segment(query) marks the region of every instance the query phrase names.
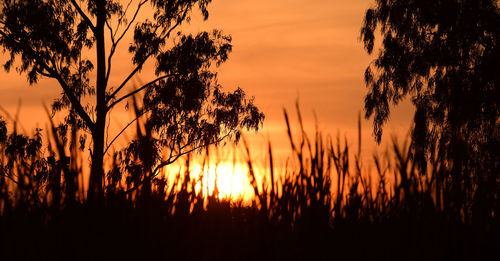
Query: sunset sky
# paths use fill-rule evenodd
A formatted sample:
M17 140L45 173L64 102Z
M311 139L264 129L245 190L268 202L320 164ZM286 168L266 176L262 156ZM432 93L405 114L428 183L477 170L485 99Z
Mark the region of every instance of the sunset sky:
M257 0L250 1L235 0L214 0L209 9L211 17L203 23L198 12L194 12L191 24L183 27L183 31L194 32L204 30L219 29L233 37L233 50L227 62L219 68L219 80L226 90L231 90L239 86L245 90L249 96L254 96L257 104L266 116L264 127L259 133L249 138L258 152L270 138L277 153L285 155L289 148L285 131L282 109L286 107L293 116L292 121L296 122L294 107L295 101L299 100L306 125L311 132L314 128L314 112L317 117L320 130L326 134L346 136L354 145L356 140L358 114L363 112L363 100L366 92L363 77L365 68L374 57L367 55L359 38L359 32L365 10L371 6L371 0ZM28 86L25 75L20 76L13 69L10 73L0 72L0 105L11 114L15 114L18 103L22 102L19 118L25 130L29 133L35 126L44 127L46 119L42 104L48 104L62 91L55 81L43 80L35 86ZM390 134L404 135L408 129L412 114L411 106L407 102L397 107L391 116L390 123L385 129L383 140L390 140ZM123 50L116 55L112 72L115 80L123 79L131 69L125 43ZM369 157L374 148L370 121L363 121L363 135L364 151ZM118 125L125 125L120 119L125 114L117 112L111 122L115 131ZM136 81L147 82L151 67L146 66L145 71Z

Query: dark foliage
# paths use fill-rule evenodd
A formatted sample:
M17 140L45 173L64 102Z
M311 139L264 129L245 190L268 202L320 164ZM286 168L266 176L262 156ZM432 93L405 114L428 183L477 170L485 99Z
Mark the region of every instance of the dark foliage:
M457 216L462 211L470 212L476 207L475 218L480 223L493 218L494 209L498 211L498 202L500 187L500 155L498 151L500 144L500 93L499 89L500 81L498 71L500 67L500 11L498 1L492 0L428 0L377 0L375 7L367 10L361 32L361 38L365 45L365 49L371 54L374 49L375 38L380 32L382 39L382 46L376 59L365 71L365 80L368 90L365 100L366 117L373 116L375 138L380 141L383 124L388 120L390 104L397 104L406 97L410 98L416 109L412 134L412 156L424 173L428 160L434 157L438 157L447 164L448 171L439 174L438 178L448 181L447 186L454 187L456 206L468 201L470 208L463 209L455 208Z

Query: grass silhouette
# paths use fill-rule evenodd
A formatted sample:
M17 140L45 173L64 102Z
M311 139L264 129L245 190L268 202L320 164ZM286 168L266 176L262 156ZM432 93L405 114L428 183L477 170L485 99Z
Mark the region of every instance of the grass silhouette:
M498 200L488 205L477 201L471 186L477 189L478 184L453 184L448 164L440 154L432 154L424 171L418 167L408 142L400 146L394 139L391 153L373 156L375 172L365 171L360 157L361 138L356 153L346 143L315 132L312 140L306 133L298 107L298 135L294 135L288 112L284 113L291 148L290 157L296 164L290 165L279 174L275 169L271 143L269 143L266 176L258 183L255 166L250 156L252 152L244 141L249 180L255 195L249 204L219 197L217 192L206 195L203 190L195 190L196 185L204 186L202 178L193 179L189 172L190 159L186 160L186 170L173 177L159 177L150 158L158 156L151 142L151 129L137 121L137 136L123 154L115 153L110 162L111 167L107 174L105 198L97 202L86 201L82 165L86 163L80 151L77 132L51 124L49 136L44 143L40 129L31 137L17 133L15 128L9 134L4 121L0 126L0 260L259 260L331 260L338 259L363 260L483 260L493 254L498 257L499 233ZM498 199L498 180L488 191ZM490 206L485 216L483 206ZM208 161L210 152L207 148L205 154Z

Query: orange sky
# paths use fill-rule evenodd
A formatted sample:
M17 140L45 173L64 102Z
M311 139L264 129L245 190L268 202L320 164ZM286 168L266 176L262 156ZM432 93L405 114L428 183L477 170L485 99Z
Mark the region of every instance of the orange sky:
M359 39L359 32L364 12L371 4L371 0L254 0L250 1L236 0L214 0L210 7L210 19L202 23L195 13L191 24L183 29L190 31L220 29L233 36L233 51L228 61L219 68L219 80L226 89L230 90L240 86L251 96L255 96L257 105L266 115L264 129L250 139L254 144L254 151L260 151L267 138L271 139L278 154L284 155L289 147L285 133L282 108L287 108L294 115L293 111L295 100L299 98L304 118L307 126L314 126L313 110L317 116L320 129L325 133L346 135L355 145L357 126L357 117L363 106L363 99L366 92L363 80L364 70L373 58L367 55ZM28 86L25 75L19 76L13 69L10 73L0 72L0 105L14 115L18 101L22 101L20 121L28 133L36 126L45 127L46 117L41 103L49 104L61 91L55 81L45 80L34 86ZM391 116L390 123L385 129L384 140L389 140L391 133L404 134L407 130L412 117L411 106L406 103L399 106ZM112 72L116 81L124 78L129 69L126 50L116 55ZM370 155L374 148L370 121L363 121L364 151ZM142 81L147 82L148 66L141 77ZM117 111L115 116L124 114ZM117 117L111 124L118 122Z

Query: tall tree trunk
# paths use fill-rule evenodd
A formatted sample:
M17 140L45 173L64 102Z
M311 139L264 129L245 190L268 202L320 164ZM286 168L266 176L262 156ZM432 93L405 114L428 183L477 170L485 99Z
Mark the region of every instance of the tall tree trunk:
M104 153L104 131L105 121L101 120L96 122L95 129L93 136L93 146L90 178L89 183L89 188L87 198L92 201L104 197L104 171L103 167Z
M106 116L107 112L105 95L106 93L106 86L107 84L105 75L106 69L106 64L105 45L104 30L106 15L105 1L101 0L97 4L96 42L97 60L96 102L96 121L92 132L93 140L92 163L89 185L89 190L87 196L89 200L94 200L102 198L104 195L104 175L103 162L104 156L105 134Z

